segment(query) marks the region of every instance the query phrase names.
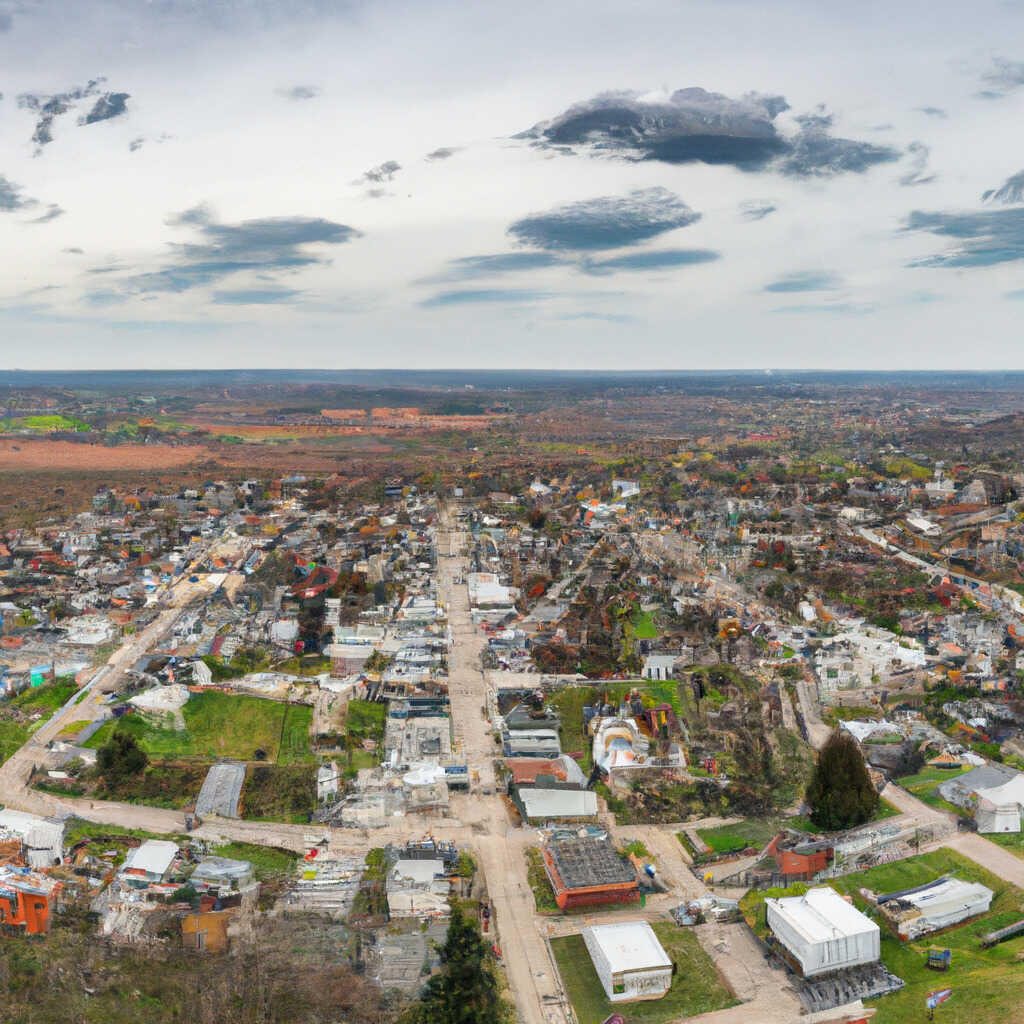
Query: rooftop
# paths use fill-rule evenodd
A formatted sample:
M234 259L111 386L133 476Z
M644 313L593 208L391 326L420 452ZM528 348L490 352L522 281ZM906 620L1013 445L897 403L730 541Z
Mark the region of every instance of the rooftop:
M651 927L645 920L592 926L586 929L593 941L608 960L613 974L630 971L649 970L655 968L671 968L672 962L662 947Z
M878 926L830 887L811 888L802 896L767 899L765 904L774 909L809 943L825 942L841 937L880 931Z
M574 838L550 841L546 846L545 850L565 888L571 889L636 882L636 870L618 854L610 840L593 838Z

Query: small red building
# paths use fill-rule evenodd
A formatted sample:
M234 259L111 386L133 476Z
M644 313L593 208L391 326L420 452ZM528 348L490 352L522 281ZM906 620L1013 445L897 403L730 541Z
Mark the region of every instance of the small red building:
M20 928L27 934L45 934L49 931L50 921L62 886L59 881L28 869L7 866L0 869L0 924L5 928Z
M636 872L632 865L621 857L609 839L587 837L556 840L547 843L541 850L545 868L559 907L563 909L612 903L630 903L639 900L639 889Z

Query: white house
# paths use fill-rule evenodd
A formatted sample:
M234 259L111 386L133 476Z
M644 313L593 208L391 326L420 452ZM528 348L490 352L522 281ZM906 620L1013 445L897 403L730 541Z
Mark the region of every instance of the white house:
M986 834L1001 832L1021 832L1021 817L1024 810L1024 775L1018 774L1002 785L976 790L977 801L975 816L979 832Z
M678 656L671 654L652 654L646 656L642 671L643 678L655 680L667 680L673 678L675 662Z
M138 847L130 850L119 873L122 878L130 882L148 884L162 882L169 872L178 853L178 846L174 842L161 840L147 840Z
M767 923L774 936L805 978L878 961L880 957L880 928L830 887L811 888L802 896L766 899Z
M660 999L667 993L672 983L673 965L647 921L635 921L593 926L583 928L582 935L596 972L609 1001L617 1002Z

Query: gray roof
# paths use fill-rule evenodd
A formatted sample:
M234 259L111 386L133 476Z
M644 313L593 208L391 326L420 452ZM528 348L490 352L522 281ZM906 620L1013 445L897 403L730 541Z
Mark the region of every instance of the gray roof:
M575 838L548 842L547 848L558 874L566 888L571 889L636 881L636 873L632 865L621 857L609 839L587 838Z
M993 763L989 763L942 783L939 787L939 793L948 802L961 806L966 806L972 793L978 790L999 787L1019 774L1011 768Z

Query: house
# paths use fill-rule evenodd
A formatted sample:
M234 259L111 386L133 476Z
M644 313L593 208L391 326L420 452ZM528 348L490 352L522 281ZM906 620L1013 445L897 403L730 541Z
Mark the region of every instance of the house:
M644 663L642 671L643 678L654 680L667 680L674 677L674 667L677 660L677 655L651 654L646 657Z
M171 841L159 840L148 840L129 852L119 873L121 879L136 887L145 887L151 884L162 882L168 874L178 853L178 846Z
M16 839L21 841L21 859L32 869L48 868L61 863L63 847L64 826L62 822L11 809L5 809L0 812L0 839Z
M805 978L876 962L880 959L880 930L878 925L829 887L811 888L802 896L765 899L768 926L784 959Z
M607 998L614 1003L662 998L670 989L675 967L646 920L584 927L582 936Z
M541 848L544 866L560 909L611 903L630 903L640 899L636 871L633 866L620 856L609 838L585 838L553 839Z
M975 818L979 832L986 834L1002 832L1020 832L1022 813L1024 813L1024 775L1018 774L998 786L977 789L975 793L976 799Z
M251 886L254 880L254 872L251 862L215 856L206 856L196 867L190 877L190 882L194 888L215 892L221 896L234 891L240 891Z
M62 885L58 880L32 871L30 869L5 865L0 867L0 925L22 929L25 934L35 935L47 933Z

